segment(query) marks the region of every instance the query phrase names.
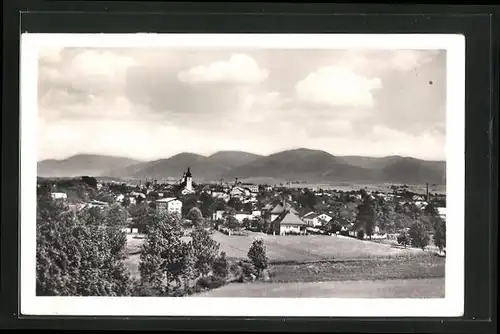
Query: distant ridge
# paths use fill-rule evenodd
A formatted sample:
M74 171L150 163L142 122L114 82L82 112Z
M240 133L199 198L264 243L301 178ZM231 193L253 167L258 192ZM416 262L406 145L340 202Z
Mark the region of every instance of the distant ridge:
M428 183L445 185L446 161L431 161L399 156L376 157L356 156L335 156L325 151L302 148L297 148L263 156L241 151L221 151L208 156L186 152L168 158L145 162L127 158L93 155L78 155L62 160L45 160L38 163L39 176L59 177L82 175L86 175L141 179L148 178L162 179L171 178L180 178L185 170L190 166L194 179L205 181L231 180L235 177L242 179L275 179L306 182L397 183L419 184Z

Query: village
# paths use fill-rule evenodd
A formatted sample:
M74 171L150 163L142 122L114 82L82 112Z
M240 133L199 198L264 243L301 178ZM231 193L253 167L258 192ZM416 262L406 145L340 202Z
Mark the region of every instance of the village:
M223 182L200 184L194 183L192 173L189 167L178 182L139 181L134 182L100 181L90 177L82 177L89 181L95 188L90 195L88 190L81 196L82 190L75 192L71 187L71 180L54 181L45 180L37 186L50 184L50 192L52 199L59 201L69 201L72 208L77 211L87 207L106 208L113 204L119 204L130 212L139 206L146 206L157 211L178 215L184 226L189 226L194 220L203 221L204 226L216 229L228 235L241 233L245 230L275 235L306 235L310 234L350 236L363 239L368 238L372 240L396 240L397 236L409 228L404 222L404 216L411 216L432 206L442 220L446 220L445 195L429 193L419 194L408 191L406 185L396 186L392 185L384 192L361 189L349 191L301 188L294 188L287 185L269 185L242 183L236 178L231 182ZM373 224L368 230L359 224L358 210L366 197L376 211ZM132 217L128 217L129 225L123 229L130 234L142 233Z

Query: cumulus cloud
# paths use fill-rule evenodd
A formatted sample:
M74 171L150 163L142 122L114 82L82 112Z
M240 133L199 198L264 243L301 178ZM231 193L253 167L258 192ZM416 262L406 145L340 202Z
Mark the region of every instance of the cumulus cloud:
M41 50L39 66L39 158L63 157L78 153L114 154L146 159L166 157L184 151L208 154L218 150L244 150L255 153L266 154L294 147L306 147L325 150L335 154L391 155L396 154L427 158L444 158L446 87L446 55L442 52L407 50L241 50L234 54L234 50L121 49L54 48Z
M357 74L345 68L334 66L321 68L310 74L304 79L296 84L296 89L297 97L302 101L309 103L327 105L335 107L340 106L368 107L374 105L375 102L372 94L373 90L382 88L382 81L378 78L368 78Z
M211 83L215 82L244 84L259 83L267 79L268 75L268 70L260 68L256 61L250 56L243 54L236 54L231 56L229 60L225 61L218 61L207 65L197 66L185 71L181 71L178 75L179 80L189 83Z

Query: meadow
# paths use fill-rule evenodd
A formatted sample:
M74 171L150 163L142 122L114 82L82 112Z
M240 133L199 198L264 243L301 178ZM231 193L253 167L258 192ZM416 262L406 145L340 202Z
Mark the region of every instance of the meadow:
M245 259L251 244L255 238L262 238L266 246L268 259L270 260L269 277L270 282L312 282L320 280L332 281L396 279L431 278L444 277L444 267L445 259L430 252L425 252L420 249L396 247L392 245L359 240L352 238L340 236L322 236L318 235L300 236L276 236L257 233L251 233L247 236L229 236L215 231L211 237L220 243L220 250L226 252L228 259L232 260ZM127 249L130 256L124 262L133 276L138 277L138 267L140 259L140 247L145 240L128 235ZM190 237L182 237L187 242Z

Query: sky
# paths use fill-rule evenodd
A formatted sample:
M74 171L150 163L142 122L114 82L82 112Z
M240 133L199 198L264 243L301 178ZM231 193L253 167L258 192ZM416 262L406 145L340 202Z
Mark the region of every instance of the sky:
M373 50L351 49L319 50L283 49L131 48L67 48L45 47L40 50L38 69L38 159L60 159L83 153L111 155L147 160L166 158L184 151L207 155L223 150L236 150L265 155L288 149L303 148L323 150L335 155L389 156L398 155L430 160L445 160L446 114L446 52L437 50Z

